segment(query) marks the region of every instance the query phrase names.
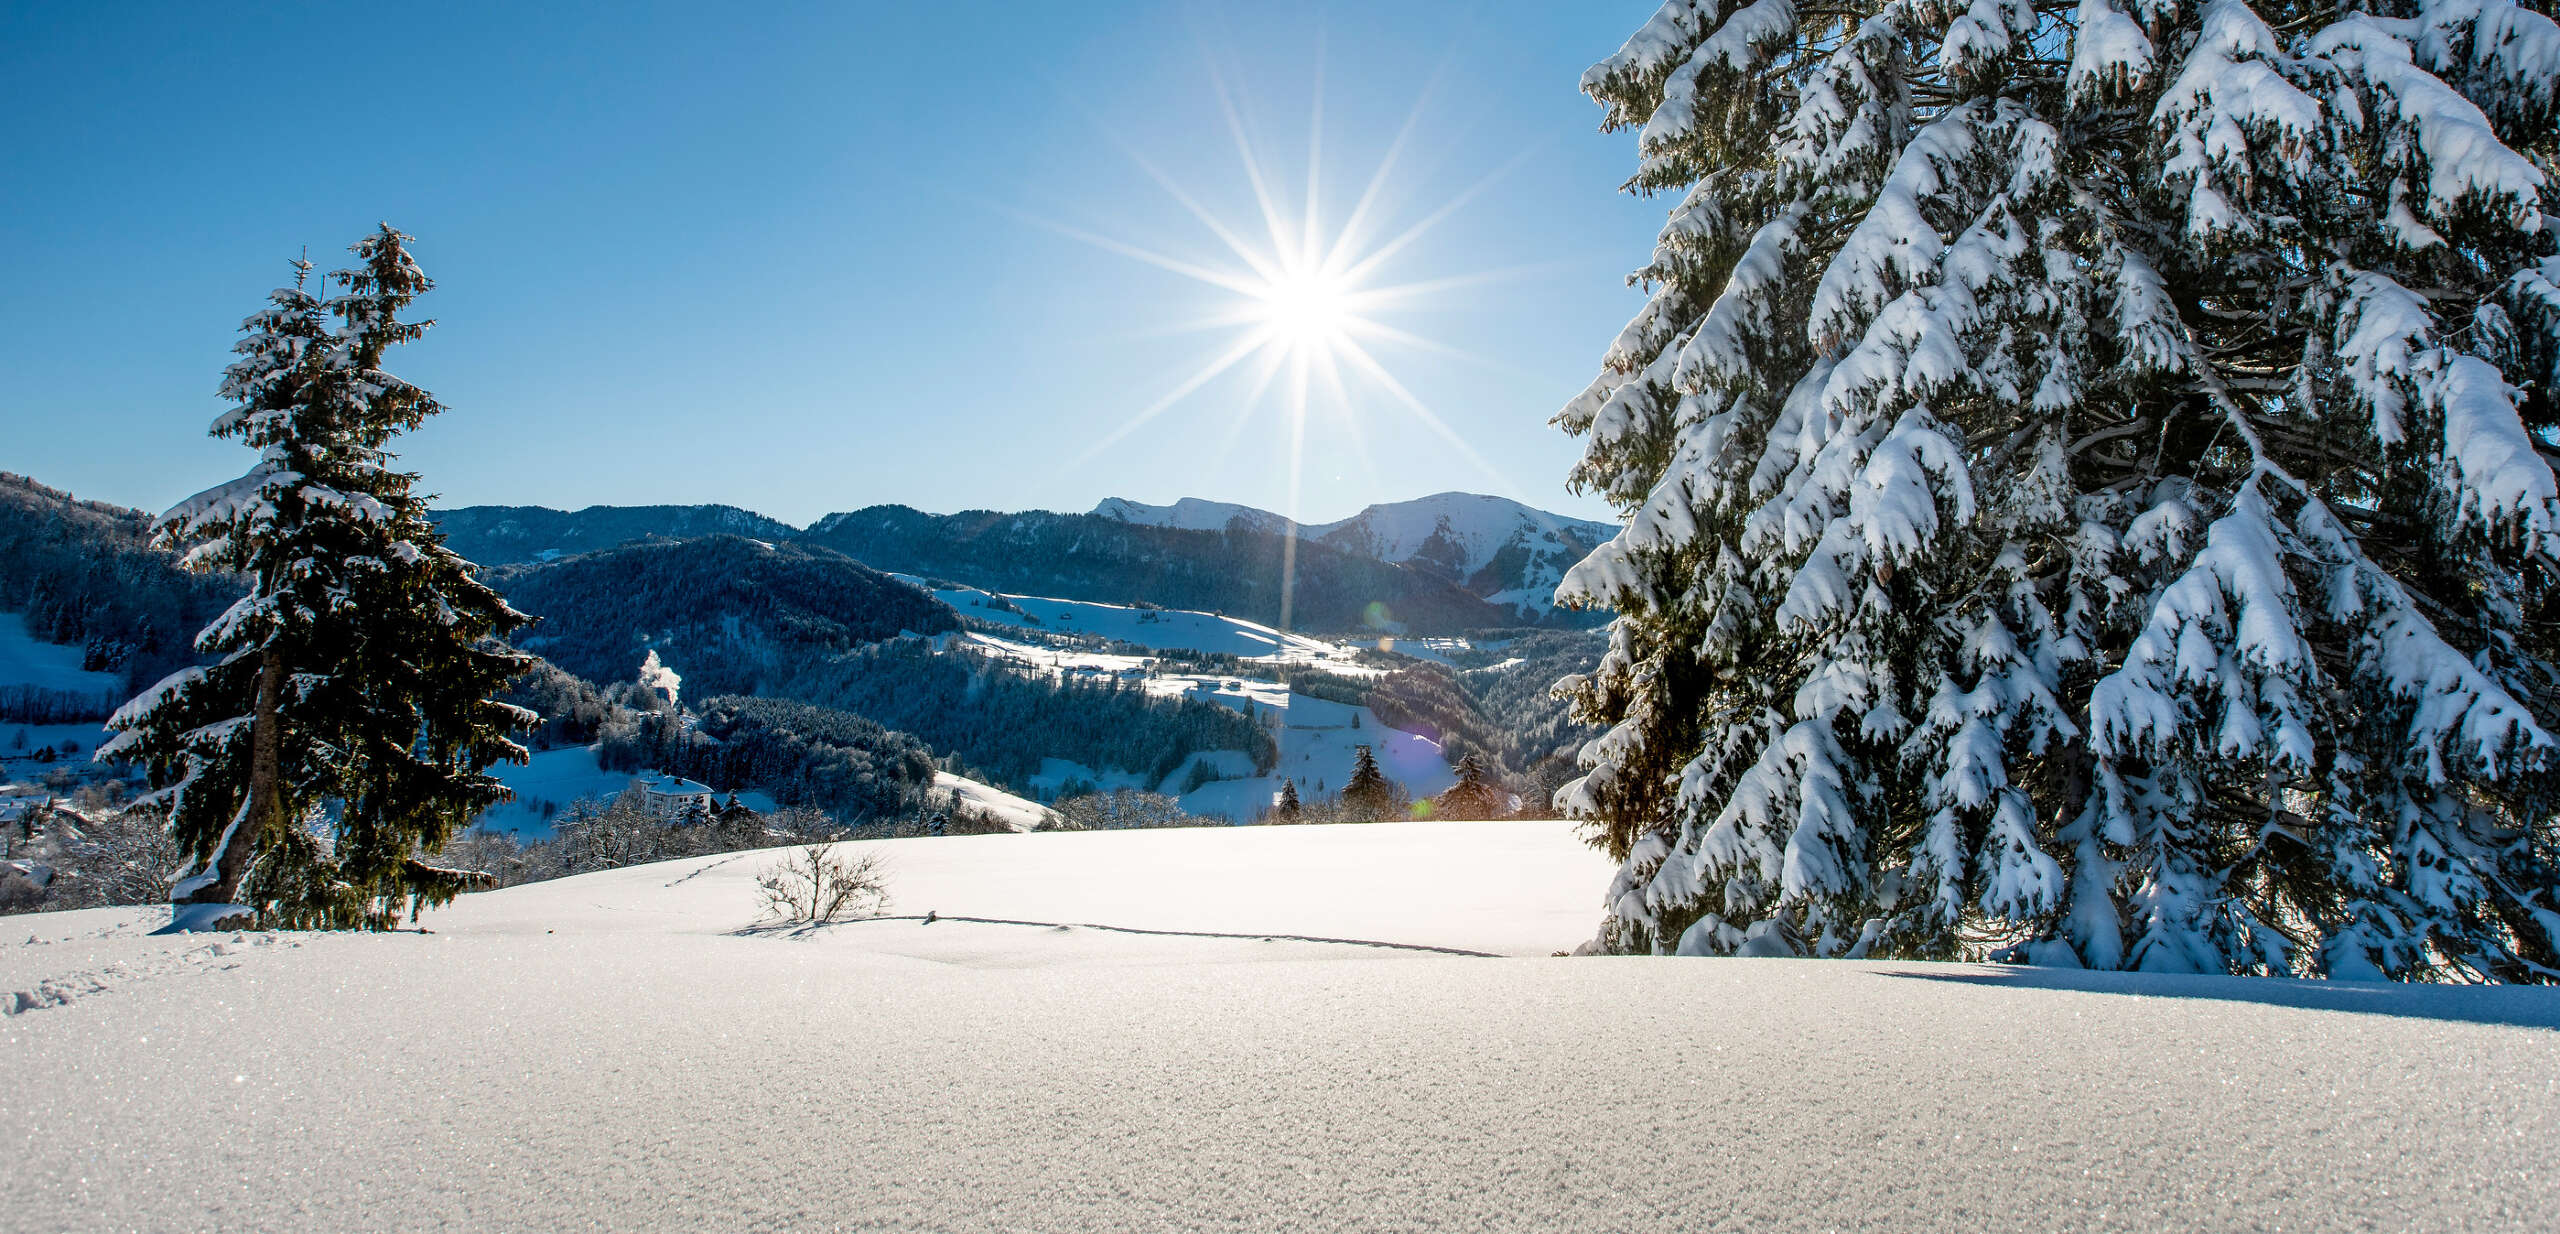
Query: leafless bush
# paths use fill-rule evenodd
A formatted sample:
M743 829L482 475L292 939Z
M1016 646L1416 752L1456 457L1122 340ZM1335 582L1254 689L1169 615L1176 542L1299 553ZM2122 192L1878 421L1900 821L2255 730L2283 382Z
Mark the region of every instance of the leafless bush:
M166 902L175 873L186 864L184 855L167 834L165 817L156 809L125 806L109 791L85 789L76 803L53 800L0 827L0 855L42 874L18 877L22 885L0 895L0 912L45 911Z
M1139 790L1125 788L1060 799L1053 807L1058 818L1047 830L1107 830L1224 825L1224 820L1193 815L1184 811L1176 798Z
M849 913L859 916L877 915L888 907L885 865L876 853L866 852L853 856L840 855L834 843L815 843L795 850L758 876L757 887L766 915L790 923L827 923Z

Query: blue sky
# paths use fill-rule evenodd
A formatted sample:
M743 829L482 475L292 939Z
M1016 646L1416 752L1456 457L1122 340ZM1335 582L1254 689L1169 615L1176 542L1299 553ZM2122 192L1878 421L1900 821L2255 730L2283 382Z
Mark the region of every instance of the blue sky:
M1442 489L1488 490L1572 514L1604 511L1563 491L1575 445L1545 422L1584 382L1638 299L1622 279L1645 255L1663 205L1619 195L1632 137L1601 135L1576 78L1645 19L1652 1L1571 3L878 5L408 7L362 13L323 7L0 5L0 71L13 133L0 152L0 465L92 497L156 509L243 469L245 451L202 435L236 328L306 244L326 270L378 219L407 230L438 289L418 306L441 324L394 362L452 409L406 440L404 458L448 504L734 503L798 522L857 506L1085 509L1103 497L1233 499L1319 520ZM1411 130L1373 199L1361 252L1443 214L1376 264L1365 285L1436 285L1369 315L1398 332L1362 344L1411 402L1350 366L1340 401L1312 380L1293 503L1288 364L1252 403L1259 353L1168 405L1164 398L1238 339L1239 294L1129 254L1228 269L1243 263L1148 167L1254 249L1269 241L1232 127L1240 126L1294 229L1315 144L1319 233L1341 226L1409 119Z

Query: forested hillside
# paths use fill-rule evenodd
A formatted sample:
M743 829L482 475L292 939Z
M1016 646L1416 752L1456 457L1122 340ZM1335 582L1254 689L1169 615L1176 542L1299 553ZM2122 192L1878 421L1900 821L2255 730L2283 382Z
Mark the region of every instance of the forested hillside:
M1149 697L1142 689L1110 683L1060 683L973 655L936 652L922 643L881 643L817 665L779 690L801 700L845 710L921 737L936 750L955 755L1004 786L1019 789L1047 757L1067 759L1087 766L1145 773L1154 781L1170 774L1196 751L1231 749L1249 752L1259 775L1277 756L1272 737L1251 715L1211 702Z
M1283 570L1291 554L1289 537L1237 527L1214 532L1154 526L1089 515L976 511L940 517L901 506L879 506L823 518L804 534L804 541L825 545L880 569L945 577L988 589L1111 603L1148 602L1168 607L1217 612L1283 626ZM1287 627L1315 631L1353 630L1380 625L1420 632L1449 632L1514 623L1517 618L1428 573L1314 543L1296 542Z
M728 505L657 505L653 506L591 506L572 512L536 506L478 506L439 511L434 515L449 547L481 565L498 565L550 559L619 546L644 539L683 539L727 533L778 542L798 534L789 524Z
M1452 762L1476 754L1497 770L1505 784L1544 811L1548 794L1575 775L1575 757L1581 745L1600 731L1572 720L1567 703L1550 692L1557 680L1594 669L1605 649L1605 637L1595 631L1535 631L1504 641L1492 649L1454 652L1457 670L1421 663L1381 678L1366 688L1361 699L1389 726L1437 739Z
M82 647L84 667L122 673L133 687L145 686L195 659L192 636L241 594L241 584L229 577L194 574L179 569L175 555L148 545L152 517L144 512L78 498L15 474L0 472L0 612L22 613L36 639Z
M662 768L704 782L717 789L758 788L786 804L822 808L849 825L920 811L934 782L934 752L914 736L846 712L785 699L725 695L703 701L694 740L684 744L679 756L661 761Z
M676 542L646 542L547 563L490 569L488 580L518 608L541 619L516 641L571 673L600 683L628 678L651 648L679 670L697 693L752 693L799 672L812 658L842 652L902 633L934 634L958 629L957 615L927 593L824 548L723 535Z

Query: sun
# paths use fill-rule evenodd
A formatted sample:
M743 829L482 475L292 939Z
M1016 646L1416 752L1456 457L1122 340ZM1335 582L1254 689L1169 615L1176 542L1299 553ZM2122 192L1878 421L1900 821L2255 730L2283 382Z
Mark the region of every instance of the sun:
M1358 319L1353 288L1344 279L1323 269L1289 269L1261 282L1253 291L1254 315L1270 333L1272 342L1296 354L1331 348L1344 341Z
M1284 518L1297 518L1313 413L1329 410L1333 420L1324 429L1330 458L1350 458L1377 471L1366 446L1367 426L1383 404L1402 411L1503 492L1516 487L1391 370L1380 349L1432 353L1491 368L1502 363L1381 320L1460 290L1512 277L1535 267L1465 271L1417 281L1388 281L1383 275L1428 233L1530 157L1528 148L1468 186L1433 196L1436 206L1401 228L1386 227L1391 183L1423 117L1423 100L1417 102L1348 209L1329 211L1321 187L1323 116L1321 85L1310 109L1302 205L1290 203L1248 133L1236 99L1213 64L1210 77L1256 211L1223 216L1116 132L1103 132L1214 239L1216 256L1186 258L1061 223L1052 213L1009 211L1026 222L1184 277L1231 296L1227 305L1202 312L1178 331L1233 331L1208 359L1107 432L1094 434L1068 465L1081 466L1196 396L1229 373L1243 373L1249 387L1240 399L1221 395L1214 413L1228 420L1221 458L1270 398L1280 405L1279 431L1267 454L1285 473ZM1280 621L1288 626L1296 539L1284 540Z

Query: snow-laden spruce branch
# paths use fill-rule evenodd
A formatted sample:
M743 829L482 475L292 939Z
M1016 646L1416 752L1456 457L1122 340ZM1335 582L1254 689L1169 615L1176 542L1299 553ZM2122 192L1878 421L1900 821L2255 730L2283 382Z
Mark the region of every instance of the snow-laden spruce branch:
M2560 780L2560 648L2553 645L2560 298L2549 176L2560 164L2560 27L2505 0L2304 8L2222 0L1905 0L1852 6L1673 0L1583 80L1610 127L1636 130L1635 190L1677 196L1638 283L1650 296L1557 421L1587 446L1571 480L1621 508L1624 530L1565 577L1558 598L1621 612L1598 670L1560 685L1604 731L1559 799L1621 860L1599 945L1632 950L1886 956L2015 955L2102 967L2519 981L2560 977L2552 802Z

